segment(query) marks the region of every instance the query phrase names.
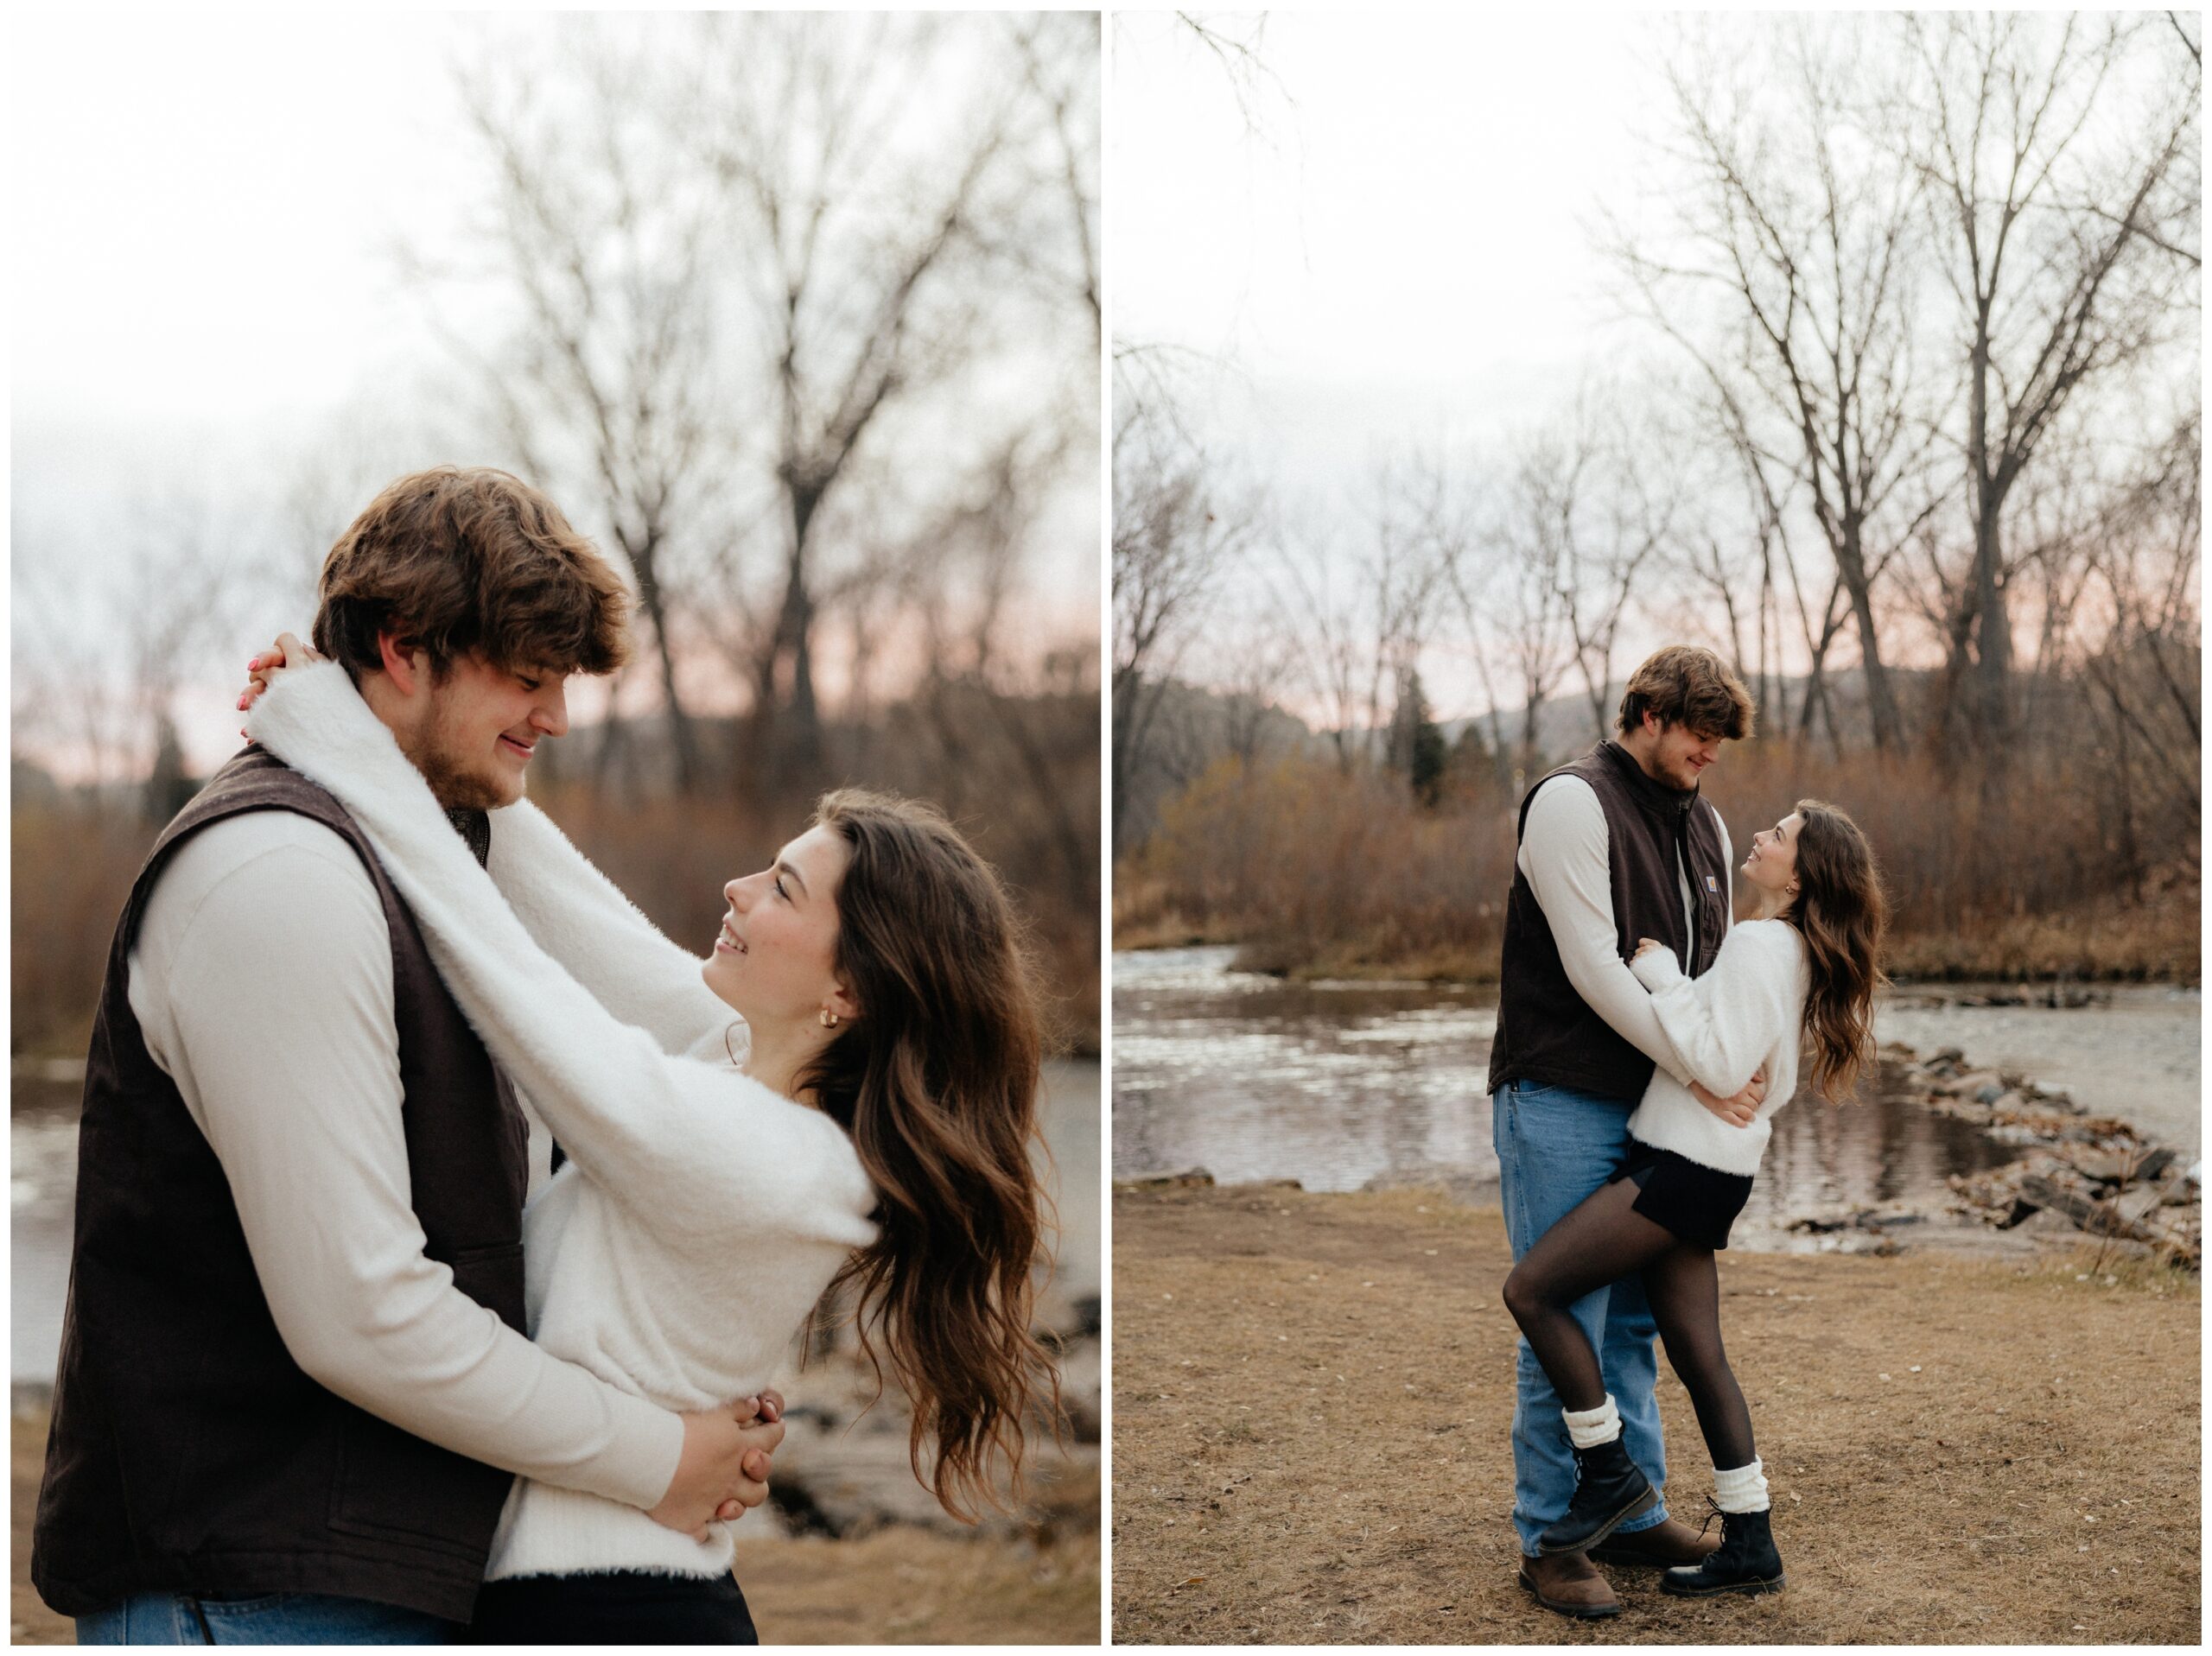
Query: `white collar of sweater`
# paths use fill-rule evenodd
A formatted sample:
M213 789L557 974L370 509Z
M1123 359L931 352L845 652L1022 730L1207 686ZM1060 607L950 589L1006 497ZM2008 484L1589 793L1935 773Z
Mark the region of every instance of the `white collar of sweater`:
M334 662L321 660L280 670L251 709L246 733L286 764L343 799L402 779L393 765L404 766L413 785L442 817L443 813L421 773L399 748L395 734L370 707L342 666Z
M433 955L447 975L454 949L490 964L539 952L457 832L419 770L402 752L393 733L368 706L344 670L334 663L319 662L281 672L251 710L248 733L284 763L334 794L366 834L432 942Z

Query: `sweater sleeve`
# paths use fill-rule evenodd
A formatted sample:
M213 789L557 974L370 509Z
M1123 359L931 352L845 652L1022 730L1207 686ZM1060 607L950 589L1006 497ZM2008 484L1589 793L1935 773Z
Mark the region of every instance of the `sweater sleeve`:
M1568 980L1582 1000L1621 1037L1679 1081L1689 1078L1646 996L1620 956L1610 878L1610 839L1602 807L1592 787L1577 777L1558 777L1541 784L1529 806L1518 860L1553 935Z
M367 834L414 915L445 981L496 1059L529 1094L566 1152L587 1176L645 1228L684 1247L763 1229L866 1243L867 1183L840 1129L829 1118L730 1069L668 1055L647 1031L619 1021L537 943L465 847L416 771L334 663L284 671L257 703L248 728L257 739L336 795Z
M429 1259L411 1199L395 1021L392 957L384 910L358 856L334 832L304 817L274 810L223 820L188 839L156 881L130 959L129 997L155 1057L220 1161L273 1323L300 1368L335 1393L414 1435L501 1469L649 1508L662 1498L677 1468L683 1434L676 1417L538 1348L455 1288L449 1266Z
M1795 936L1785 923L1771 922L1733 927L1710 968L1694 980L1685 976L1673 950L1654 950L1637 958L1630 968L1649 991L1652 1011L1694 1080L1719 1097L1730 1097L1741 1089L1790 1029L1790 993L1797 975L1796 961L1783 952L1795 948Z
M665 1052L678 1054L719 1044L724 1034L742 1020L701 980L702 960L669 939L534 803L525 801L494 813L489 870L492 879L536 942L619 1021L645 1030Z

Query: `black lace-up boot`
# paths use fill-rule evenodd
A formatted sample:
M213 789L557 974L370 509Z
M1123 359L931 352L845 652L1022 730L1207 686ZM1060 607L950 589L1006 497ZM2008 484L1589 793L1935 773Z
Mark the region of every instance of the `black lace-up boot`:
M1567 1513L1538 1536L1539 1553L1548 1555L1585 1550L1611 1534L1621 1523L1649 1509L1657 1497L1647 1477L1629 1456L1619 1437L1609 1442L1589 1449L1574 1449L1578 1486Z
M1719 1547L1700 1564L1669 1568L1661 1576L1661 1590L1672 1596L1703 1597L1730 1592L1758 1595L1781 1591L1786 1583L1784 1571L1771 1536L1770 1510L1750 1513L1722 1513L1723 1538Z

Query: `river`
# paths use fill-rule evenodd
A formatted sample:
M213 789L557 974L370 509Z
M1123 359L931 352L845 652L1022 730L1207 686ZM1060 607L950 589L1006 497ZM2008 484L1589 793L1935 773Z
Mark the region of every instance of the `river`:
M1495 989L1412 983L1296 982L1230 970L1231 948L1122 952L1113 957L1113 1168L1121 1179L1203 1167L1222 1183L1293 1178L1311 1190L1346 1190L1395 1183L1440 1183L1471 1201L1495 1201L1497 1171L1484 1081L1496 1019ZM2193 1158L2198 1155L2201 999L2195 991L2120 985L2078 1009L1973 1005L2003 992L1990 985L1894 991L1877 1009L1877 1037L1929 1051L1955 1044L1979 1066L2020 1069L2046 1086L2064 1088L2094 1113L2125 1118ZM1912 1206L1942 1229L1947 1175L1997 1166L2019 1153L1969 1125L1931 1114L1909 1096L1887 1064L1846 1107L1802 1098L1778 1114L1765 1164L1737 1235L1746 1247L1819 1247L1788 1228L1793 1220L1860 1204Z

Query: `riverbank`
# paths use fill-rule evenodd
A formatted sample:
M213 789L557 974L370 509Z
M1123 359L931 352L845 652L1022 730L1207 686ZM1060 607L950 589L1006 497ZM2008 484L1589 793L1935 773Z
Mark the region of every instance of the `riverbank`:
M1096 1640L1101 1602L1096 1469L1058 1493L1070 1523L1024 1533L999 1527L962 1535L912 1524L889 1524L838 1539L791 1533L772 1516L750 1515L739 1527L737 1573L765 1639L791 1644L1089 1644ZM31 1525L44 1453L47 1419L43 1412L18 1410L11 1422L11 1639L17 1645L73 1644L73 1623L41 1602L28 1580Z
M1606 1623L1576 1624L1537 1608L1515 1587L1509 1439L1516 1331L1497 1296L1510 1262L1500 1215L1413 1190L1322 1196L1283 1188L1117 1187L1115 1197L1115 1627L1121 1642L2196 1643L2200 1627L2199 1300L2193 1279L2133 1262L2088 1274L2089 1250L2009 1265L1923 1251L1887 1257L1727 1253L1720 1275L1728 1339L1766 1450L1790 1589L1769 1600L1689 1602L1664 1599L1647 1576L1612 1572L1626 1611ZM1670 1379L1661 1386L1678 1511L1700 1510L1707 1478L1686 1395Z
M1984 981L2016 984L2153 983L2193 986L2202 983L2201 889L2191 884L2138 907L2105 899L2050 915L2007 917L1980 930L1943 928L1921 933L1900 915L1885 965L1899 985ZM1132 874L1128 892L1116 877L1113 935L1116 951L1218 945L1237 947L1236 968L1298 980L1412 980L1438 983L1488 985L1498 980L1499 942L1495 934L1469 939L1465 944L1403 946L1391 930L1296 943L1269 932L1265 917L1185 914L1157 881Z

